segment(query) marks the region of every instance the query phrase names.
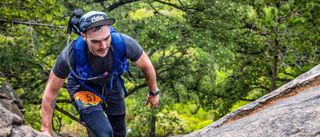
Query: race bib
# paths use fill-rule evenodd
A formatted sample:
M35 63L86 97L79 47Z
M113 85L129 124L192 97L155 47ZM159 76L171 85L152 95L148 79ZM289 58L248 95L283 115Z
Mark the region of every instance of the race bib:
M89 91L78 91L78 92L74 94L74 98L76 103L80 106L86 108L92 106L98 105L101 101L102 102L101 98L95 94Z

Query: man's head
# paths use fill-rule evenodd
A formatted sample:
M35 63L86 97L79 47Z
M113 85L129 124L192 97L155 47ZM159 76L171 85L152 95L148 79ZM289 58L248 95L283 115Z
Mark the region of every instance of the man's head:
M116 21L113 19L109 19L105 13L97 11L92 11L85 14L81 17L79 22L79 26L81 33L81 35L83 38L87 43L89 51L94 55L102 57L105 57L110 47L111 39L110 31L110 27L109 26L113 24Z
M96 11L90 11L82 16L79 21L79 27L80 31L84 33L85 32L90 29L96 27L106 25L110 26L110 25L114 24L115 20L111 18L108 18L106 14L104 12Z

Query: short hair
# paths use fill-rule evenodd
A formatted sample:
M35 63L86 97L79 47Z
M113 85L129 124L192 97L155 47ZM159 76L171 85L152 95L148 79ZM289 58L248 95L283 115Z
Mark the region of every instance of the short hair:
M98 26L90 29L89 30L93 30L93 32L101 31L103 26ZM87 30L86 29L85 34L87 34L88 30Z

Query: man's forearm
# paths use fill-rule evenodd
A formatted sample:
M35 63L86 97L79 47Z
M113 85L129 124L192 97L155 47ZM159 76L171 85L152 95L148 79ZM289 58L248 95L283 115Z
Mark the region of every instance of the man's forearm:
M146 82L147 80L147 84L149 87L149 89L154 90L157 88L156 79L156 74L154 68L151 66L148 67L150 68L143 70L143 71Z
M59 89L63 86L65 80L58 77L51 71L50 74L48 82L46 86L42 100L42 124L41 129L42 133L46 134L46 135L50 134L52 119L53 111L55 106L56 100L58 93Z
M156 90L157 86L156 81L156 75L155 70L149 58L145 52L143 52L140 58L135 62L138 67L143 71L144 75L146 81L148 86L149 86L150 90Z
M42 126L41 130L49 130L51 128L53 111L55 106L57 94L55 92L51 92L47 90L46 89L42 100Z

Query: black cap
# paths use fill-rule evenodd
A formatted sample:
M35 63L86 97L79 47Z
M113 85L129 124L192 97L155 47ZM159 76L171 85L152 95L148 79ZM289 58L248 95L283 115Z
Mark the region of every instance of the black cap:
M79 28L81 32L84 32L88 30L89 29L100 26L106 25L110 25L114 24L115 20L111 18L108 18L106 14L104 12L96 11L91 11L83 15L80 19L79 24Z

